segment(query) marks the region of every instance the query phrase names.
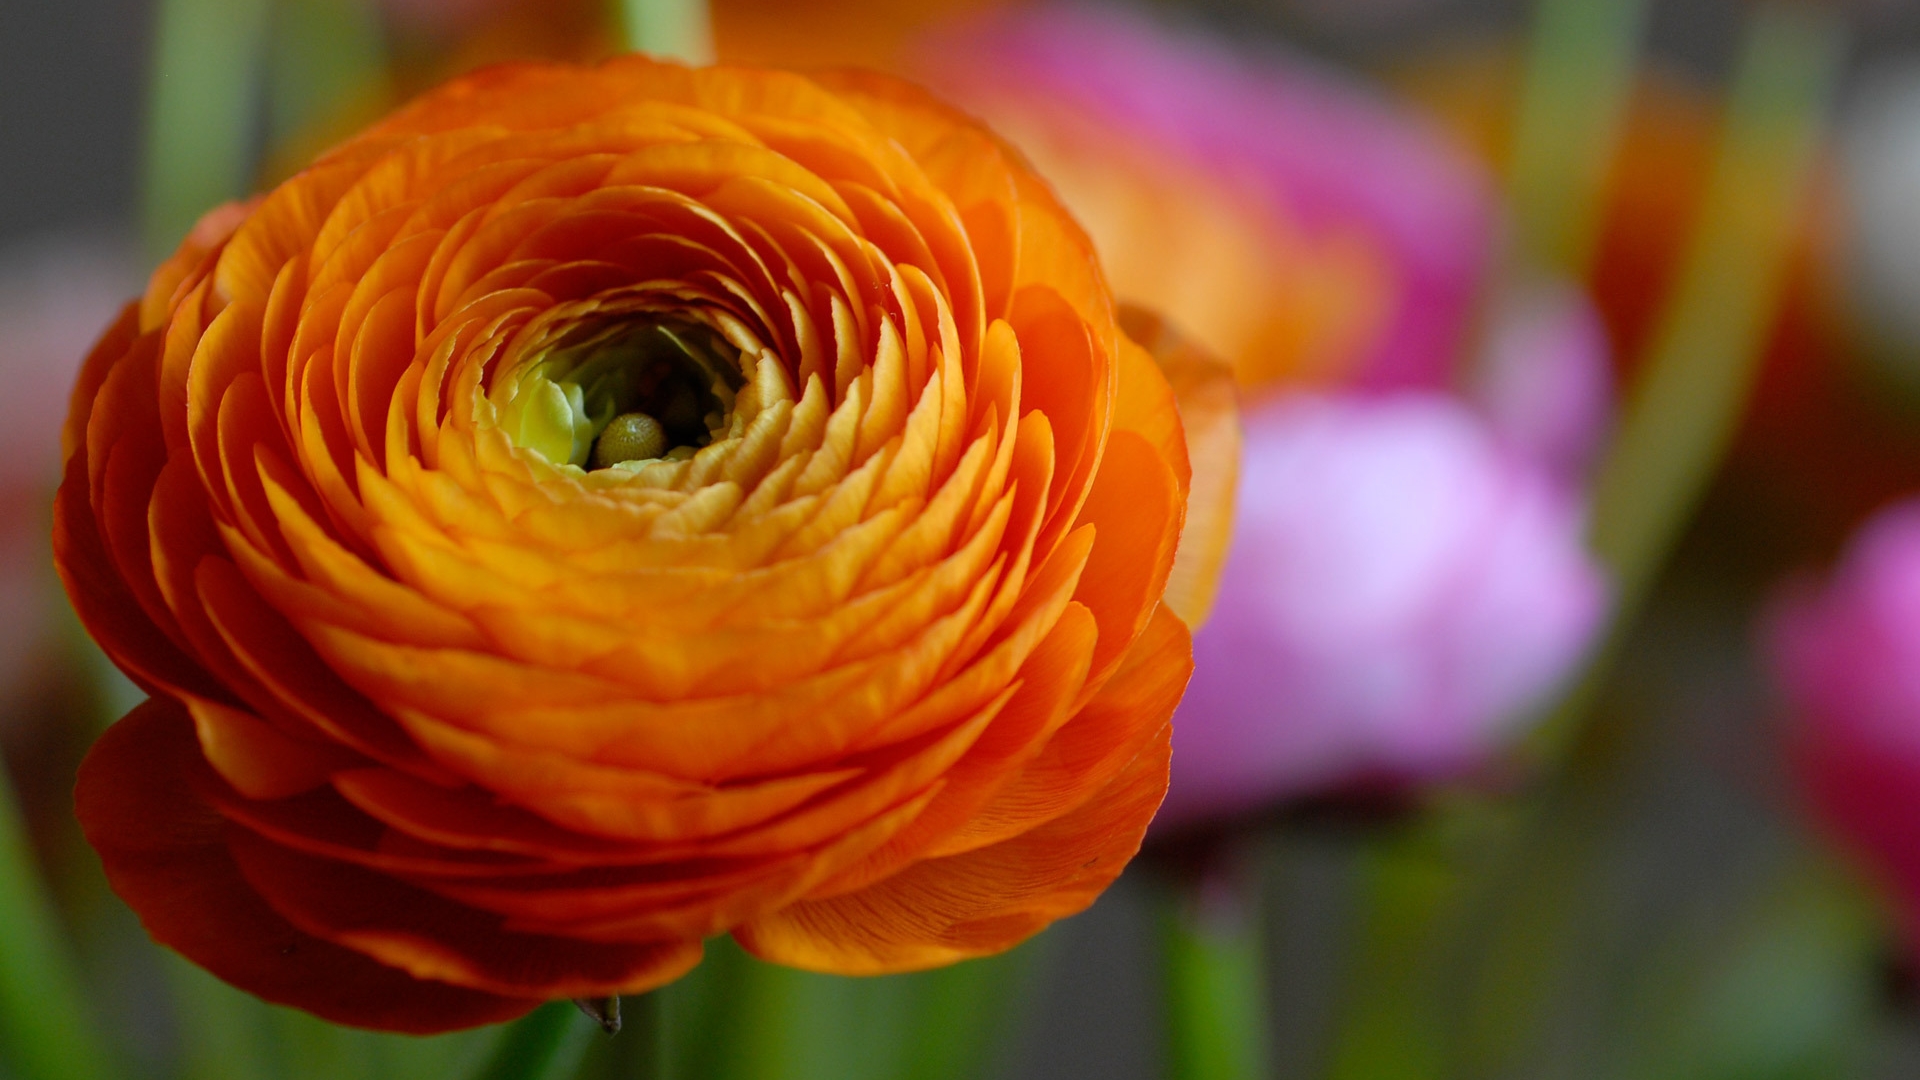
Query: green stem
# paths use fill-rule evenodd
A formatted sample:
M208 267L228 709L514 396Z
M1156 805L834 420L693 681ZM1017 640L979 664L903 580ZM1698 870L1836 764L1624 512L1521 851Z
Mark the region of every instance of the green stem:
M575 1074L577 1080L660 1080L667 1075L664 1058L661 993L655 992L622 998L622 1026L617 1034L607 1037L576 1011L575 1019L592 1031L592 1044Z
M1251 914L1223 880L1209 880L1168 893L1160 920L1167 1008L1168 1074L1171 1080L1260 1080L1269 1074L1267 1000L1259 936Z
M221 202L244 195L251 180L254 122L261 97L258 77L268 26L269 0L159 0L143 172L143 233L150 253L159 255L171 250L202 213Z
M1509 165L1509 188L1520 244L1531 262L1577 278L1586 276L1600 228L1603 187L1631 98L1638 43L1649 0L1540 0L1525 65Z
M1614 572L1626 610L1639 600L1722 457L1744 409L1777 304L1792 239L1802 215L1814 150L1844 52L1840 23L1810 9L1775 4L1759 9L1747 38L1704 208L1618 436L1603 467L1596 495L1592 541L1598 554Z
M0 1045L7 1075L25 1080L106 1080L119 1072L104 1051L95 1018L64 942L64 935L34 859L10 782L0 771Z
M1844 54L1844 27L1835 17L1809 8L1776 3L1758 7L1745 40L1702 213L1689 241L1677 285L1665 305L1640 375L1596 485L1590 543L1617 585L1611 639L1555 714L1540 730L1540 747L1550 761L1563 755L1605 671L1620 635L1630 623L1726 452L1746 407L1778 301L1824 118Z
M685 978L660 991L664 1075L672 1080L968 1080L985 1075L1014 1027L1035 969L1044 961L1045 942L1035 942L1004 954L932 971L871 978L849 978L795 970L756 960L727 937L709 942L703 964Z
M560 1001L549 1003L504 1028L491 1056L474 1076L474 1080L543 1080L551 1070L569 1036L588 1024L571 1003Z
M1457 919L1462 879L1460 849L1486 827L1467 806L1437 808L1426 817L1401 828L1375 829L1345 838L1352 877L1352 941L1341 971L1345 992L1340 995L1339 1026L1329 1051L1328 1080L1372 1080L1381 1076L1402 1080L1437 1080L1446 1076L1444 1026L1436 1007L1441 990L1440 962Z
M713 38L706 0L618 0L625 45L632 50L692 64L712 63L713 58Z
M727 941L709 948L709 956L719 962L722 979L718 1013L713 1022L716 1044L706 1057L705 1068L692 1073L699 1080L812 1080L814 1069L832 1057L847 1013L838 987L824 986L823 977L759 961Z
M271 1006L228 985L171 951L161 954L176 1017L176 1034L179 1044L179 1077L183 1080L291 1080L281 1066L271 1022Z
M1031 994L1034 972L1044 961L1047 939L1032 940L1009 952L914 975L895 977L899 991L913 995L898 1075L904 1080L970 1080L987 1075L996 1057L1006 1045L1017 1018Z
M265 50L267 165L286 167L349 134L351 127L384 104L387 96L387 52L376 6L359 0L276 0Z

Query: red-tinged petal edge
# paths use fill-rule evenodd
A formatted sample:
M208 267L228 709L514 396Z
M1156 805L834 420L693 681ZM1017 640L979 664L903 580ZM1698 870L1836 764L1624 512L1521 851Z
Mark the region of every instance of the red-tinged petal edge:
M191 719L177 702L157 697L141 705L102 736L82 764L76 790L76 810L85 835L100 854L110 885L139 915L151 936L233 985L269 1001L301 1008L333 1022L394 1032L432 1034L515 1018L537 1006L540 1000L501 996L417 978L299 930L274 911L247 882L226 843L228 824L193 792L190 776L203 769Z

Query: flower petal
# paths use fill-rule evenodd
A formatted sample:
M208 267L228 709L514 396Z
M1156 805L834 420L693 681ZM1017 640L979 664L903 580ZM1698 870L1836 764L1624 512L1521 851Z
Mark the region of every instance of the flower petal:
M802 901L741 926L734 934L745 948L763 959L805 969L845 974L878 974L918 970L1006 950L1051 922L1085 909L1134 855L1165 789L1172 728L1163 724L1148 744L1104 789L1073 812L1007 841L954 856L923 861L867 889L822 901Z
M82 765L76 790L76 811L87 838L100 854L110 885L135 909L154 938L235 985L270 1001L302 1008L335 1022L392 1031L426 1034L511 1019L539 1005L539 999L496 995L418 978L297 929L267 905L245 880L227 847L223 819L195 796L188 778L201 764L191 721L179 705L157 697L140 706L105 733Z
M1123 331L1149 353L1171 388L1190 474L1184 524L1163 600L1193 630L1205 623L1219 588L1231 536L1242 444L1239 398L1232 369L1183 338L1156 315L1134 306L1122 305L1120 315ZM1124 379L1116 425L1133 428L1167 412L1160 398L1135 406L1130 401ZM1131 418L1143 410L1149 419L1137 422ZM1123 357L1130 354L1123 343Z

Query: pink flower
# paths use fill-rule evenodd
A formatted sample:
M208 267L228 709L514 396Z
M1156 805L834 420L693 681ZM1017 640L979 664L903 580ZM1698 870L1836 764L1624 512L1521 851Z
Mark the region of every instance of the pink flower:
M1898 897L1916 944L1920 946L1920 499L1911 499L1879 513L1855 536L1831 580L1822 587L1804 581L1789 588L1775 605L1765 626L1771 670L1792 708L1791 751L1804 792L1831 829Z
M1538 459L1564 481L1577 484L1588 476L1610 426L1612 407L1612 373L1608 335L1601 315L1582 290L1562 280L1533 279L1508 286L1491 299L1484 339L1479 346L1469 395L1508 449Z
M1175 34L1142 17L1108 7L1058 4L990 15L930 34L914 72L998 127L1032 157L1092 235L1119 295L1161 311L1232 364L1250 389L1276 376L1384 388L1446 385L1484 285L1497 224L1490 180L1467 154L1364 85L1295 56L1238 49L1202 34ZM1259 309L1300 307L1260 333L1215 325L1247 314L1239 290L1260 279L1273 282ZM1196 202L1237 219L1230 231L1194 212ZM1217 190L1202 196L1184 174L1203 175ZM1206 259L1180 257L1202 239L1212 248ZM1311 354L1278 363L1271 356L1291 349ZM1206 300L1232 294L1232 304L1208 305Z
M60 477L60 431L76 369L105 320L121 306L138 278L131 259L116 245L89 237L63 237L0 251L0 385L6 388L0 395L0 702L18 691L33 662L33 650L47 630L59 596L51 565L48 506Z
M1493 756L1569 671L1600 624L1606 594L1600 572L1581 546L1581 511L1572 496L1543 468L1507 450L1468 408L1443 394L1410 392L1373 398L1308 396L1275 400L1245 416L1245 453L1235 533L1213 619L1195 636L1195 675L1175 719L1173 780L1156 829L1232 815L1362 780L1410 781L1445 777Z

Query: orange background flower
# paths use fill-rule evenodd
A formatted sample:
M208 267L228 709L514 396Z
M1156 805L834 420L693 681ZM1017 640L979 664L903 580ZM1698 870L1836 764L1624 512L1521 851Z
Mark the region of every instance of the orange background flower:
M545 999L640 992L696 964L703 937L728 930L760 957L816 970L861 973L917 969L1003 949L1092 901L1132 855L1166 785L1168 719L1190 669L1186 613L1202 610L1212 542L1164 606L1191 470L1173 390L1149 354L1122 335L1089 242L1016 156L975 123L891 79L678 68L627 57L592 68L532 65L488 69L440 88L331 152L260 200L211 213L96 346L74 391L55 538L63 578L90 632L154 698L104 735L81 771L77 809L112 883L157 938L241 988L348 1024L426 1032L507 1018ZM676 447L593 468L614 411L656 415ZM1165 349L1220 453L1231 397Z

